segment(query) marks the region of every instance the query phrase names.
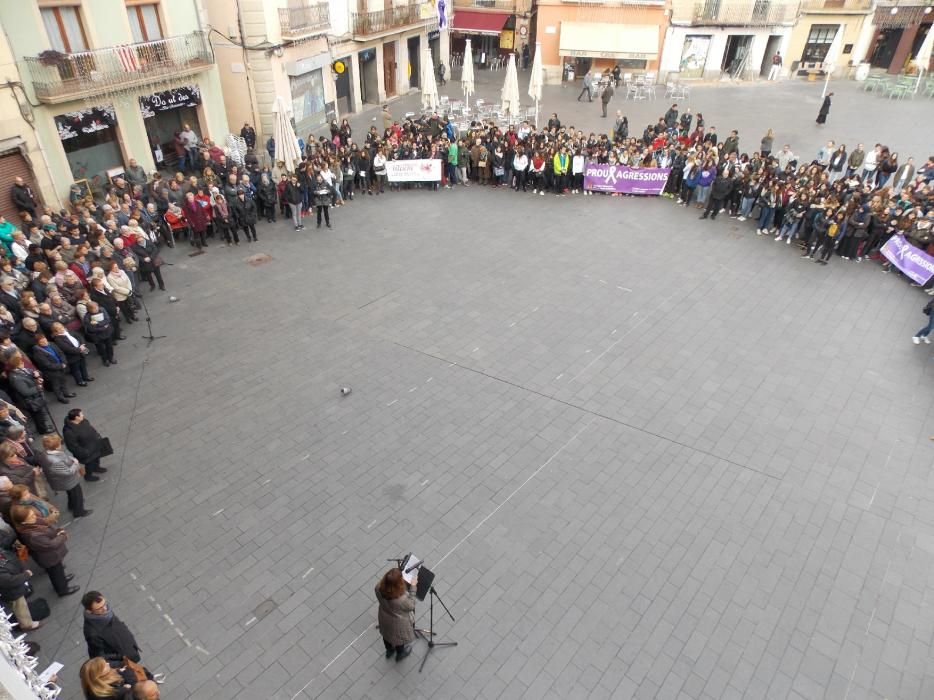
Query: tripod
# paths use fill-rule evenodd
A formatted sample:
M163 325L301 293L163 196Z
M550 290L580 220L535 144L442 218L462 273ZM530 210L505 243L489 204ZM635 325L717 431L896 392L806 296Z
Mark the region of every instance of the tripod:
M416 634L421 637L426 639L428 646L426 653L419 668L421 674L428 657L435 647L448 647L457 646L457 642L435 642L433 638L435 634L433 630L433 603L436 598L453 623L456 622L450 611L437 594L433 586L429 587L430 603L430 621L427 639L421 630L416 630Z
M141 302L145 315L145 320L147 324L148 334L141 337L147 340L147 348L155 340L168 337L164 335L154 335L153 332L150 313L149 312L143 296L140 292L136 292L135 295Z

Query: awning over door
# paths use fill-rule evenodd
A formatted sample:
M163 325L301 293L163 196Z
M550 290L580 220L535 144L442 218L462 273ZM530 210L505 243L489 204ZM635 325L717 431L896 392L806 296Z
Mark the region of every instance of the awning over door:
M578 22L561 22L559 53L563 56L575 56L599 58L648 60L655 60L658 56L658 26L652 25L611 24Z
M473 34L499 35L510 15L505 13L488 13L467 11L458 9L454 16L453 29L464 33Z

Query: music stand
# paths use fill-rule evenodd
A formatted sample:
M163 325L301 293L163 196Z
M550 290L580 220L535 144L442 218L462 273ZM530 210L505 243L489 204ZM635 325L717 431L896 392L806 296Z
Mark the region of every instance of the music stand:
M457 622L450 611L440 598L432 584L435 577L434 573L422 565L420 566L416 590L416 599L422 600L429 594L429 628L427 638L421 631L416 629L416 634L426 640L428 647L419 668L421 674L428 657L435 647L450 647L457 646L457 642L434 642L435 634L433 630L433 605L435 598L453 622Z

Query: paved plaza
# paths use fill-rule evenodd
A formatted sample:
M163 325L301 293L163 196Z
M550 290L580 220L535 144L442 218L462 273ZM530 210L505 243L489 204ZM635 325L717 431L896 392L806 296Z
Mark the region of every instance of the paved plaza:
M793 249L755 235L751 222L707 221L665 199L532 196L475 187L385 194L332 211L333 231L263 225L258 243L230 249L212 244L205 256L189 259L181 247L168 253L167 293L147 295L156 332L169 336L147 348L134 324L118 349L119 367L94 370L98 380L78 403L116 449L106 480L85 490L95 515L70 525L68 565L83 588L101 589L141 642L145 665L169 675L164 698L291 700L306 698L711 698L931 698L934 694L934 533L932 351L910 343L927 297L875 263L803 263ZM768 126L804 154L827 139L882 141L923 163L931 142L917 127L934 102L891 104L842 83L825 132L814 127L820 85L798 84L698 88L694 97L710 123L759 138ZM384 660L372 588L393 558L411 551L425 559L456 622L434 611L439 639L459 646L437 649L419 674L424 642L402 663ZM65 662L66 698L80 697L76 671L86 656L77 599L56 600L50 624L35 635L47 659ZM550 87L542 110L574 116L588 132L602 122L598 109ZM632 129L665 110L661 101L633 108ZM273 259L253 267L244 259L261 251ZM418 604L419 626L428 626L428 604Z

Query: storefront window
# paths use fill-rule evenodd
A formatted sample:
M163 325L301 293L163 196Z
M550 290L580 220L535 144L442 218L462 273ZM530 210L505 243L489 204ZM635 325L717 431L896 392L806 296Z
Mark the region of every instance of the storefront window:
M117 136L117 123L113 106L107 105L54 116L55 121L63 148L75 181L87 180L90 187L100 192L107 183L107 171L123 166L123 159Z
M801 63L822 63L826 57L838 29L838 25L812 25L807 41L802 54Z
M323 73L321 69L316 69L302 75L290 78L293 112L295 123L296 135L304 140L315 129L326 124L326 115Z
M204 137L198 117L197 106L201 104L200 88L196 85L190 85L159 92L139 98L140 108L155 163L175 167L177 163L177 157L174 146L175 134L183 129L186 124L194 131L200 140Z

